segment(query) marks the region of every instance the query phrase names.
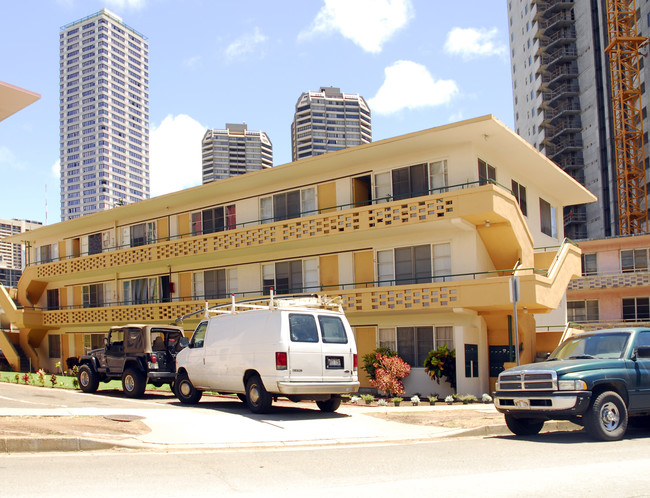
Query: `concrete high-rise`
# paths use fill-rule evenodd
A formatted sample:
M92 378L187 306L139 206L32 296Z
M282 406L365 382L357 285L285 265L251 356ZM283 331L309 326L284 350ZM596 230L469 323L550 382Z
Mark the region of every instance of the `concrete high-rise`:
M273 151L272 144L267 134L261 131L249 131L246 124L237 124L227 123L224 129L213 129L207 130L202 140L202 184L243 174L248 172L273 167Z
M618 221L615 159L612 126L612 111L610 77L608 59L604 51L608 44L605 2L584 2L561 0L508 0L508 9L515 122L516 132L555 162L599 198L598 204L567 207L564 214L565 235L571 239L601 238L617 234ZM650 6L647 2L637 2L637 27L642 37L650 34L649 22ZM645 161L648 166L648 121L646 109L648 96L642 83L643 116L645 135ZM642 81L648 81L650 66L644 67L641 57Z
M17 283L21 275L26 263L25 258L25 248L22 244L2 241L4 238L43 226L42 223L28 220L6 219L0 219L0 284L9 287L17 287Z
M144 36L125 24L120 17L103 8L101 11L62 27L60 35L60 151L61 173L61 220L66 220L150 198L149 162L149 87L148 44Z
M292 142L292 161L371 142L372 138L370 109L363 97L358 94L352 94L342 93L339 88L331 87L321 87L319 92L303 92L297 102L293 122L291 126Z

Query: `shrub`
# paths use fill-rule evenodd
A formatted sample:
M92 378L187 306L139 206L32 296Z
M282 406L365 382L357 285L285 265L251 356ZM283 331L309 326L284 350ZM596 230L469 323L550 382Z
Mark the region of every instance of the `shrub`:
M50 378L50 381L52 385L52 387L55 387L57 382L57 378L55 374L53 373Z
M390 396L403 394L405 392L403 384L401 380L409 375L411 367L398 356L388 356L377 353L374 365L375 369L375 379L370 380L371 386L385 392Z
M444 380L450 384L452 390L456 391L456 353L455 349L450 351L446 343L435 350L431 350L424 362L425 372L434 380L439 384L444 375Z
M45 383L45 372L42 368L37 371L37 379L39 384L43 387L44 387Z
M375 364L377 360L377 354L380 354L384 356L393 357L398 354L389 348L384 346L380 346L372 352L362 356L363 363L362 370L364 370L369 377L370 380L376 380L375 369L376 369Z

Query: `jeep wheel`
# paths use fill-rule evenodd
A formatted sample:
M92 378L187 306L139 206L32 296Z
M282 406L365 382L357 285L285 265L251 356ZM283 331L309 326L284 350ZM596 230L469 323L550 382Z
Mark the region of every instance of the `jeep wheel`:
M129 368L124 371L122 378L123 391L126 396L134 398L140 397L144 394L146 385L146 380L144 376L140 371L130 368Z
M516 435L521 436L530 436L538 434L541 430L544 424L544 420L532 418L518 418L512 415L506 414L505 417L505 421L508 429Z
M85 364L79 368L78 378L80 387L83 392L88 393L92 393L96 392L99 384L99 376L95 371L91 369L89 365Z
M187 374L184 372L179 375L175 383L175 388L174 393L181 403L188 404L196 404L202 396L202 391L198 390L194 387Z
M613 441L622 439L626 431L628 423L628 415L626 406L621 397L616 393L612 391L605 391L596 397L591 406L584 416L586 430L593 438L605 441Z
M255 375L249 379L246 384L246 401L249 409L254 413L259 414L266 413L270 410L272 403L272 397L266 390L259 376Z
M324 401L316 401L317 406L321 411L329 413L334 412L340 407L341 403L341 398L337 397L333 397L328 400Z

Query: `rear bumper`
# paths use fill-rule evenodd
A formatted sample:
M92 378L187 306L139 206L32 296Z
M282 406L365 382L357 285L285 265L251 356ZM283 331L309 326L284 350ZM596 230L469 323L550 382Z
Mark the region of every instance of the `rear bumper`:
M296 382L282 381L277 383L277 392L286 395L299 395L322 394L345 394L354 393L359 390L360 384L358 381L343 382Z
M149 381L156 380L163 380L170 381L174 380L176 376L176 372L162 371L150 371L147 373Z
M551 418L558 418L569 417L583 414L589 407L591 396L591 391L550 391L532 392L522 391L504 392L494 392L494 401L495 407L499 412L507 414L533 415Z

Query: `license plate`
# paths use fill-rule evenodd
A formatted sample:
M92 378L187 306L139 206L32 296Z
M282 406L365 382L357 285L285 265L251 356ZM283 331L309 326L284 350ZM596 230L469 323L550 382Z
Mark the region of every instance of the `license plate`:
M530 408L530 404L528 400L521 399L517 399L516 401L515 399L515 404L516 408L523 409L528 409Z
M326 359L326 368L331 369L342 369L343 367L343 357L335 357L327 356Z

